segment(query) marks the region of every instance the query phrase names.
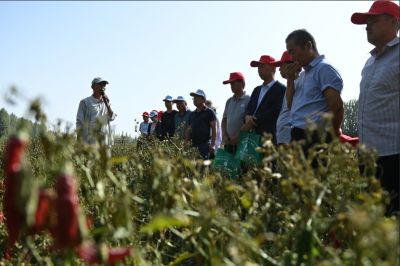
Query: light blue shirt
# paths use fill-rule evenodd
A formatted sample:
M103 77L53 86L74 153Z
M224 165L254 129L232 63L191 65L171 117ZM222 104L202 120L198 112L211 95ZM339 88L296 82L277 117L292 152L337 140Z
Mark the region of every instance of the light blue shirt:
M325 61L325 55L321 55L312 60L308 66L304 67L304 71L301 72L295 82L295 90L293 98L292 105L290 112L290 122L293 127L305 129L307 125L307 119L317 124L321 123L322 115L330 111L323 93L325 89L330 88L334 89L340 93L343 88L343 81L338 71Z
M282 106L277 122L277 130L276 132L277 144L286 144L290 143L291 139L291 134L290 115L290 111L287 106L287 103L286 92L283 100L282 105Z
M360 85L360 92L358 104L358 130L360 142L370 148L377 149L379 156L388 156L400 153L400 49L399 38L396 37L386 45L382 53L378 57L375 49L371 51L371 56L366 63L362 71L362 77Z

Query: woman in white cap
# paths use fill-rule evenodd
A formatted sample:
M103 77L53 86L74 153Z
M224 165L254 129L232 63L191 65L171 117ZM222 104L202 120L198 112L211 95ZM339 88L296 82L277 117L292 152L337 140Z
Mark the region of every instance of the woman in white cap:
M152 110L149 115L152 122L150 124L148 128L148 137L157 137L158 139L162 139L162 128L161 121L159 121L158 117L158 113L156 110Z
M176 136L180 139L184 139L185 135L185 133L188 123L191 110L188 109L186 100L185 100L183 96L178 96L177 98L173 100L173 103L175 103L178 110L178 112L175 116L174 120L175 124L175 136Z

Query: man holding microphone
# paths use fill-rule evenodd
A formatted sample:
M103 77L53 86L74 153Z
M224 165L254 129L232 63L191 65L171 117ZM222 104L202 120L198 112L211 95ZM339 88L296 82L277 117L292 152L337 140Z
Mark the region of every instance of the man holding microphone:
M80 101L76 119L76 127L78 140L82 140L89 144L93 144L97 139L100 144L104 144L110 147L112 143L112 137L110 125L109 123L115 119L116 115L111 108L110 101L105 92L106 87L109 82L99 77L93 79L91 87L93 91L92 95Z

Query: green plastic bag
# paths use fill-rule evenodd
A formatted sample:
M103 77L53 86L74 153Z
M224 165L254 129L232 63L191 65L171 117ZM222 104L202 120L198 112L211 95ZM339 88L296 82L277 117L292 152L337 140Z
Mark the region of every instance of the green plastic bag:
M250 132L240 131L239 138L238 147L236 152L235 157L238 160L243 164L247 166L253 166L258 165L261 161L262 158L260 153L256 151L256 148L260 146L261 139L261 135L253 132Z
M222 149L218 149L216 153L215 157L212 163L212 168L221 171L222 173L226 173L229 177L233 179L238 177L240 170L240 161L236 159L235 159L234 155Z

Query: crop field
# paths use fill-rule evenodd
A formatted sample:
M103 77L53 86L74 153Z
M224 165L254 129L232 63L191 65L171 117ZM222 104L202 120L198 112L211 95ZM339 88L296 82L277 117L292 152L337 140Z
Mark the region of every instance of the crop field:
M305 158L298 144L275 147L267 136L259 150L263 157L261 165L246 167L237 178L229 178L226 173L213 169L212 162L201 160L195 150L183 142L175 139L162 141L137 139L133 141L119 142L112 147L111 153L103 146L78 144L73 134L55 131L43 131L34 138L22 125L12 137L0 139L0 151L2 155L0 175L2 179L1 194L3 199L0 232L2 258L1 265L247 265L287 266L292 265L354 265L389 266L398 265L399 251L399 221L394 217L384 217L384 210L388 197L374 177L374 154L360 146L358 156L355 148L336 140L311 150L309 158ZM360 162L365 163L366 173L360 176L358 168ZM312 159L318 162L318 170L311 167Z

